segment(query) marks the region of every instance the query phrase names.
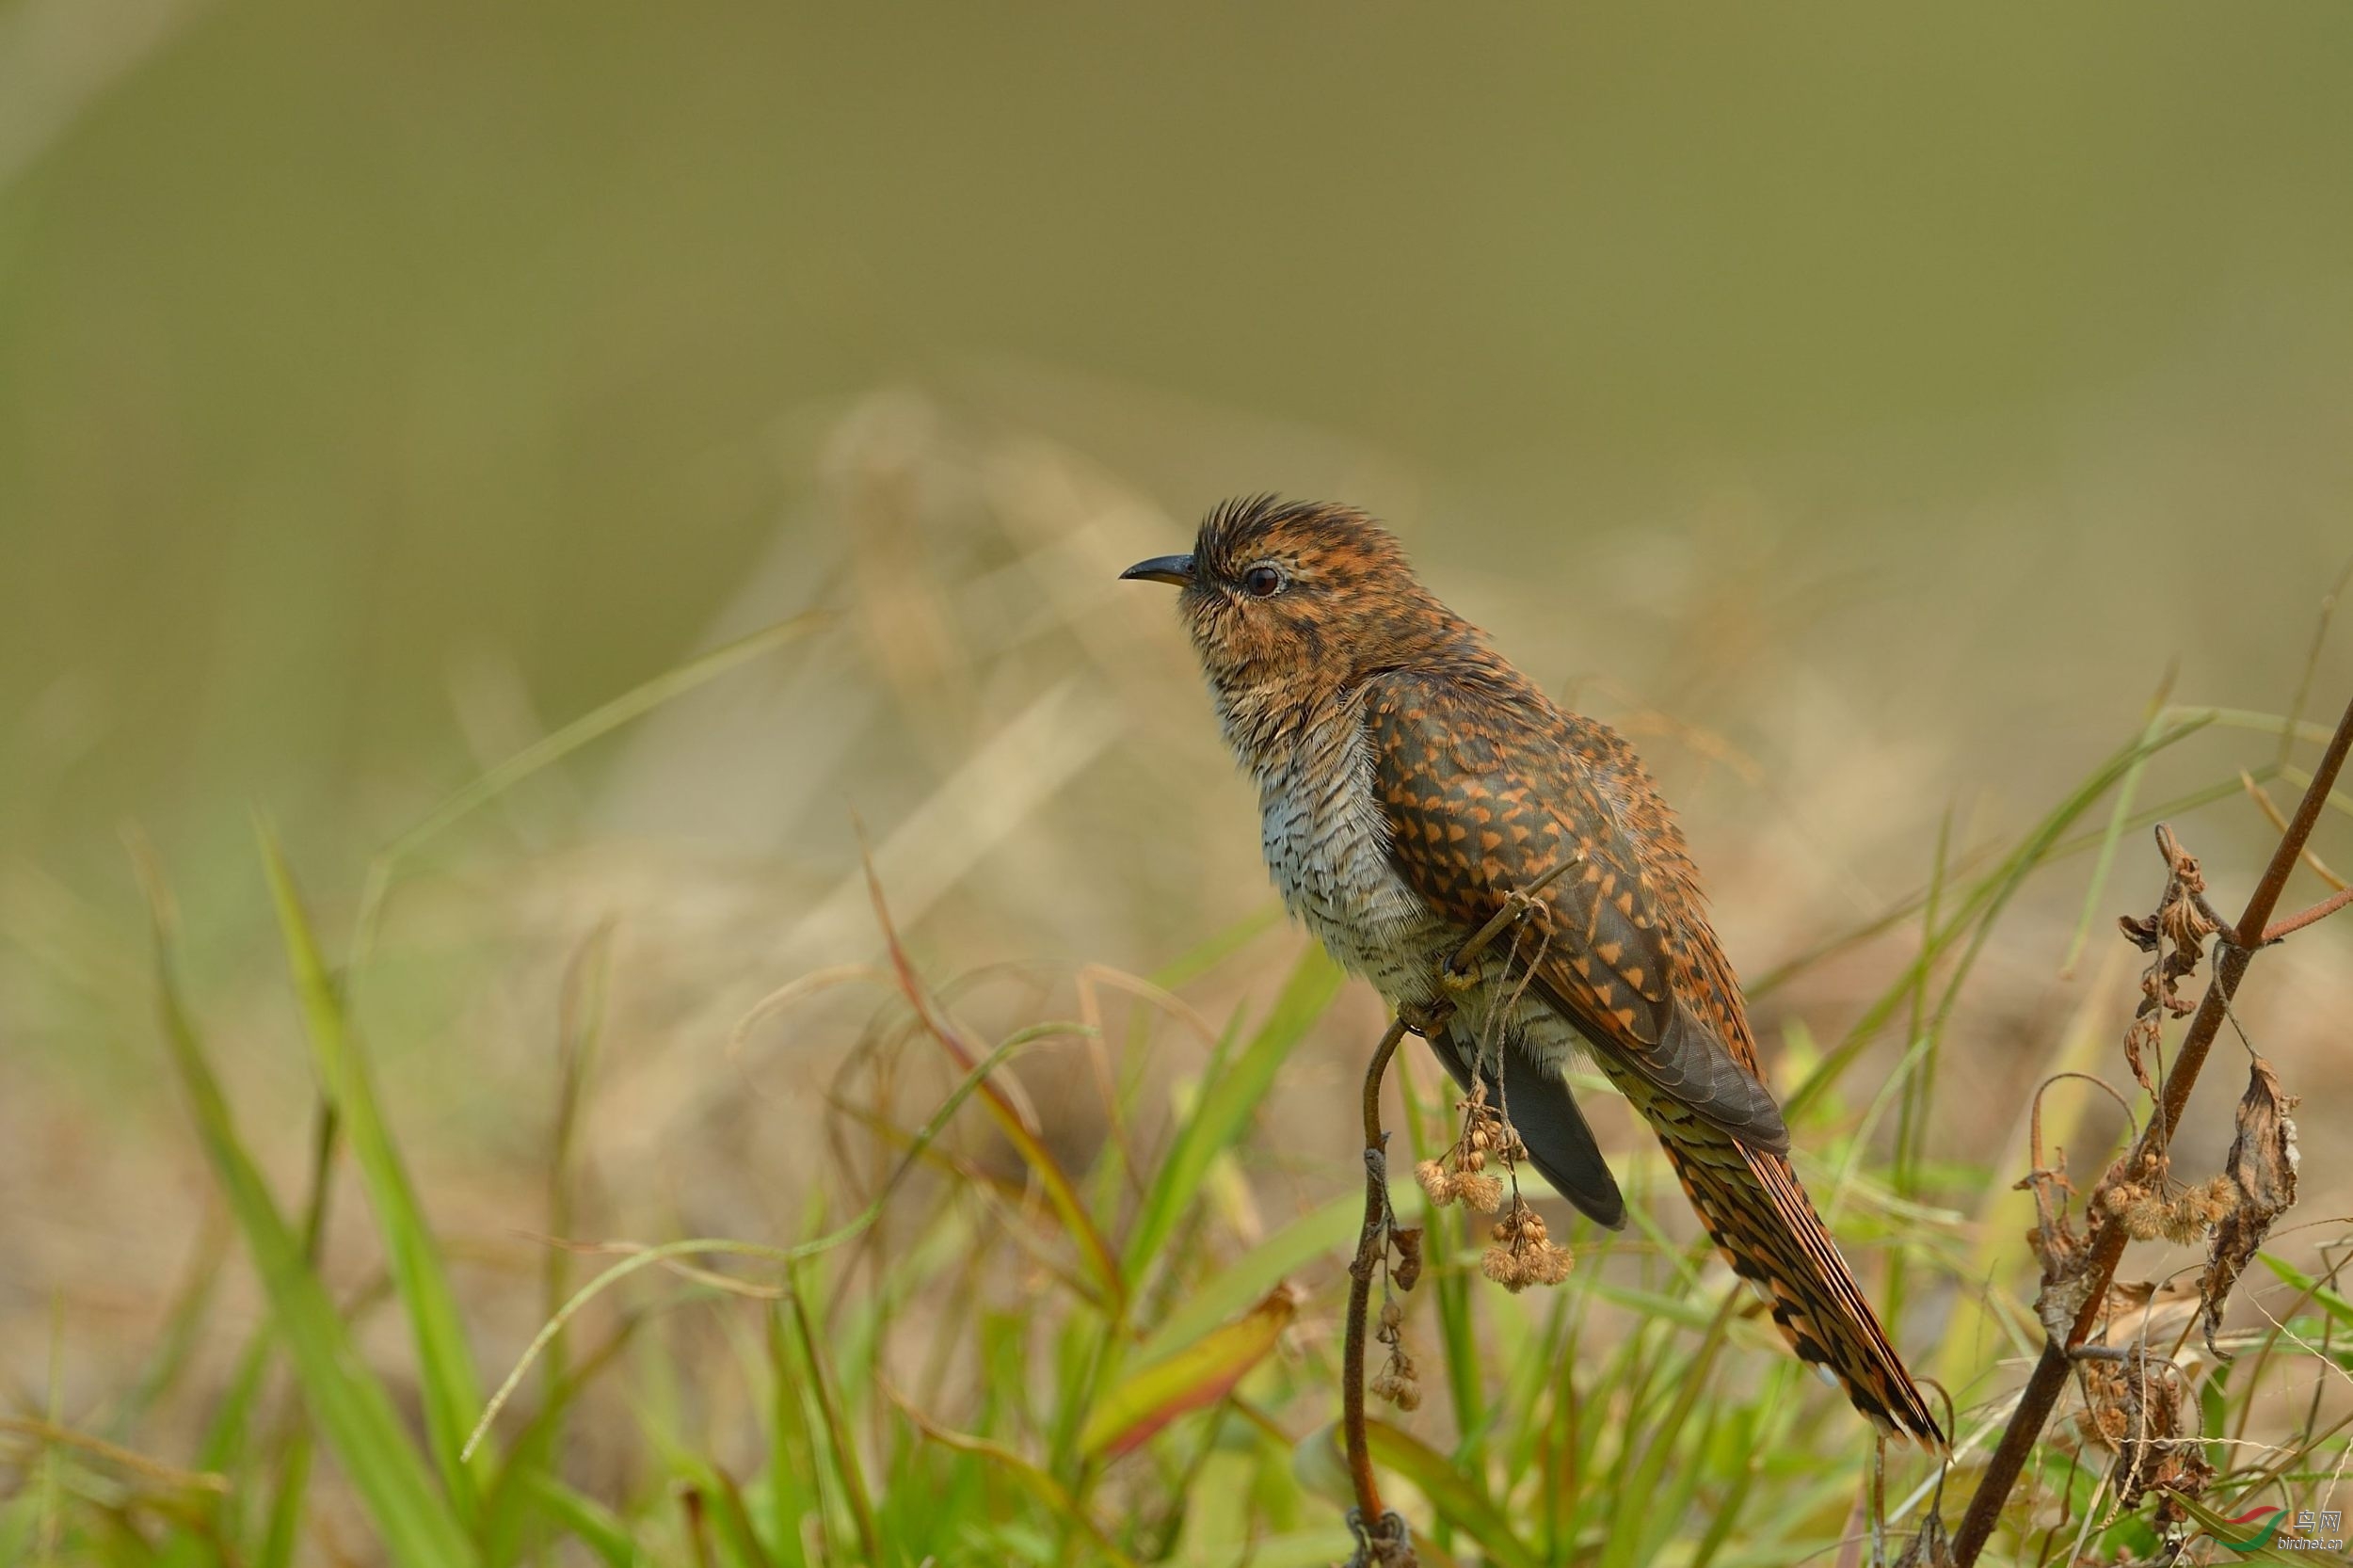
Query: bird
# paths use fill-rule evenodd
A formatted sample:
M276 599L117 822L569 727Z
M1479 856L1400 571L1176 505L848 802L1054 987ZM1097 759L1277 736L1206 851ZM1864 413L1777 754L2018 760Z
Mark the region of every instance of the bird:
M1562 709L1420 583L1398 539L1363 510L1262 495L1226 501L1205 517L1191 552L1137 562L1121 578L1173 584L1226 741L1258 792L1263 855L1286 905L1344 968L1369 980L1405 1020L1442 1018L1427 1043L1475 1105L1479 1089L1501 1107L1531 1165L1577 1209L1607 1228L1625 1224L1625 1199L1564 1076L1579 1056L1593 1063L1655 1131L1703 1225L1736 1274L1755 1288L1795 1354L1820 1369L1883 1434L1944 1452L1947 1440L1790 1164L1790 1131L1766 1081L1737 978L1709 923L1700 877L1681 829L1628 743L1605 724ZM1524 928L1457 977L1449 961L1506 909L1529 913Z

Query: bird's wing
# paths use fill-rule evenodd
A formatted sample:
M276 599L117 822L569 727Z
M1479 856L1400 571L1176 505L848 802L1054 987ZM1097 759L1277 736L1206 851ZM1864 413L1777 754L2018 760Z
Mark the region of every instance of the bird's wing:
M1377 791L1391 836L1391 857L1405 880L1433 908L1468 932L1484 925L1514 889L1529 887L1558 863L1569 863L1539 894L1549 915L1519 938L1524 959L1532 959L1531 985L1598 1050L1609 1054L1664 1095L1748 1146L1776 1155L1788 1149L1787 1128L1760 1077L1730 971L1696 907L1680 842L1625 744L1600 726L1578 726L1524 696L1443 676L1394 670L1368 680L1363 700ZM1647 865L1630 828L1639 822L1655 844Z

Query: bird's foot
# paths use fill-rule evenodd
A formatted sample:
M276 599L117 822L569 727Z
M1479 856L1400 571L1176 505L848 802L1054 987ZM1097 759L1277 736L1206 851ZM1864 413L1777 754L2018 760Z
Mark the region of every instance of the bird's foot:
M1449 996L1458 998L1476 988L1483 979L1482 968L1476 959L1466 965L1458 965L1450 959L1439 967L1437 977L1441 987Z
M1358 1510L1350 1510L1346 1520L1357 1543L1348 1568L1415 1568L1418 1561L1412 1545L1410 1528L1401 1515L1393 1510L1385 1511L1377 1523L1369 1526Z
M1428 1002L1403 1001L1397 1005L1397 1017L1408 1031L1427 1040L1443 1031L1456 1010L1451 999L1442 997Z

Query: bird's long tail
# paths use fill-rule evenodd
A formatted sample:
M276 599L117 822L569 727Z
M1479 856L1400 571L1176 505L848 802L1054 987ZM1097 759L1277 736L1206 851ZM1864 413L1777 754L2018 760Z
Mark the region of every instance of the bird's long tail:
M1752 1150L1642 1085L1621 1082L1657 1133L1704 1226L1737 1273L1757 1288L1795 1353L1833 1375L1860 1412L1891 1436L1917 1441L1934 1452L1947 1448L1946 1439L1785 1158Z

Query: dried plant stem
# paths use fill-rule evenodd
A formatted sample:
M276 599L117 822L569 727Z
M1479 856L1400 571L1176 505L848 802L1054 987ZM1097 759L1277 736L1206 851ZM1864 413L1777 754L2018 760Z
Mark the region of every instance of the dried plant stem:
M2272 923L2265 928L2263 938L2265 943L2276 941L2297 931L2303 929L2353 904L2353 887L2339 889L2329 897L2303 911Z
M2287 830L2287 820L2271 800L2265 785L2245 769L2239 775L2242 786L2275 830L2283 833ZM2340 876L2308 845L2302 854L2305 864L2334 890L2344 890L2349 884Z
M1428 1037L1448 1025L1457 1008L1451 999L1442 995L1420 1008L1401 1007L1376 1047L1364 1078L1362 1106L1366 1180L1364 1218L1357 1250L1350 1268L1351 1284L1343 1344L1343 1433L1355 1506L1350 1521L1359 1539L1355 1563L1404 1568L1417 1561L1404 1520L1384 1508L1372 1466L1366 1414L1366 1352L1372 1281L1385 1261L1393 1226L1381 1100L1385 1073L1407 1032ZM1449 958L1445 968L1449 980L1467 980L1481 952L1539 905L1542 890L1578 860L1574 857L1556 864L1506 899L1496 914Z
M2184 1040L2153 1115L2127 1162L2136 1168L2167 1147L2253 953L2265 941L2272 914L2353 744L2353 703L2349 703L2260 882L2227 940L2217 944L2213 978ZM2096 1324L2128 1239L2119 1217L2105 1213L2095 1224L2084 1275L2087 1290L2066 1342L2048 1340L1961 1521L1953 1544L1953 1561L1961 1568L1976 1562L2066 1384L2075 1351ZM2327 901L2309 916L2318 920L2335 901ZM2285 924L2290 930L2309 921L2300 917Z
M1356 1255L1350 1267L1351 1286L1346 1320L1343 1367L1343 1420L1349 1466L1356 1502L1355 1526L1369 1546L1388 1532L1384 1528L1388 1517L1381 1499L1371 1464L1366 1420L1366 1344L1371 1285L1386 1253L1390 1227L1385 1133L1381 1124L1380 1099L1386 1070L1409 1026L1401 1015L1387 1027L1368 1066L1363 1091L1366 1179L1365 1216Z

